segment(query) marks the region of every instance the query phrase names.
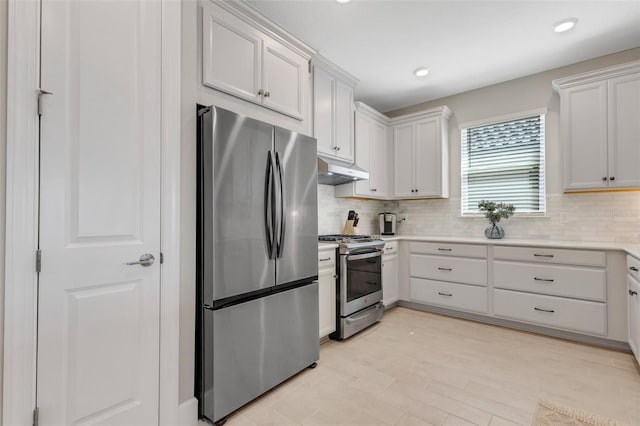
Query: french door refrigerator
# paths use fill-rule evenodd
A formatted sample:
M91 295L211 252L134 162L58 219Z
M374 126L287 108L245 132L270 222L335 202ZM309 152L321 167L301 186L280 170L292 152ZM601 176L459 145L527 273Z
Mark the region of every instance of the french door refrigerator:
M197 278L198 282L197 355L196 391L199 396L199 416L211 422L221 422L232 412L318 360L319 356L317 205L317 144L315 139L215 107L198 107L198 173Z

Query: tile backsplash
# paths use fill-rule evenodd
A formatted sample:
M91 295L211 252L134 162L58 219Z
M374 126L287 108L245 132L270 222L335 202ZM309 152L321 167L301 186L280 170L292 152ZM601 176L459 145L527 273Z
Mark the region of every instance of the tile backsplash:
M547 196L547 214L543 217L518 217L517 212L514 217L501 222L505 230L506 238L552 240L617 242L626 243L640 243L640 192L636 191L569 194L553 194ZM378 233L378 212L389 211L398 214L398 219L407 218L397 226L397 234L408 234L469 237L482 237L488 222L484 217L470 218L460 218L460 199L419 200L405 201L382 201L335 198L333 186L319 185L319 234L340 233L349 209L355 209L360 215L359 231L363 233Z

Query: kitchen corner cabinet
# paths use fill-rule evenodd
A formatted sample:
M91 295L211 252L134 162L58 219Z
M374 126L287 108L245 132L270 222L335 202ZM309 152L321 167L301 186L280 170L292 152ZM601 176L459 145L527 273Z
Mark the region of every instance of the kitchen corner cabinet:
M565 191L598 190L640 187L640 119L640 61L631 63L553 81L554 89L560 94L561 110L561 141L563 148L563 182Z
M318 154L350 163L354 163L354 127L353 104L353 92L358 80L319 55L312 57L313 73L313 98L314 136L318 142Z
M336 331L336 252L335 247L330 249L319 249L319 267L318 271L319 293L319 338L323 338Z
M382 279L383 301L385 308L388 308L396 303L399 299L398 294L398 241L386 242L384 249L384 254L382 258L382 262L383 274Z
M448 198L449 194L448 165L448 120L452 113L446 106L422 112L392 119L394 155L394 187L393 194L395 199L428 198Z
M389 128L387 124L388 118L365 104L361 102L356 102L355 121L355 165L369 172L369 179L336 186L335 195L339 197L358 197L378 199L388 199L391 195L391 189L389 165L387 153Z
M273 34L269 35L266 28L257 21L253 26L251 17L242 15L243 10L231 12L234 6L227 5L223 8L216 2L204 1L202 5L202 81L204 85L281 113L299 120L304 120L307 108L304 104L310 102L309 86L310 76L309 62L310 56L301 49L297 49L293 43L285 43L292 37Z
M628 342L639 364L640 362L640 277L640 260L628 255L627 260L628 273L627 277L628 289Z

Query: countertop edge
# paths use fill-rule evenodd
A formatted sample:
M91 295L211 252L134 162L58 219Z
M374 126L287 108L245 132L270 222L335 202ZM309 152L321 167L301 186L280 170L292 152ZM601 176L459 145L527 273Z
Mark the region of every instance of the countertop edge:
M546 247L573 249L595 250L618 251L622 251L632 256L640 259L640 244L637 245L628 243L602 242L580 241L564 241L542 240L506 239L494 240L482 238L449 237L443 236L410 235L397 235L393 236L382 236L381 238L386 241L416 241L435 242L503 246L513 246Z

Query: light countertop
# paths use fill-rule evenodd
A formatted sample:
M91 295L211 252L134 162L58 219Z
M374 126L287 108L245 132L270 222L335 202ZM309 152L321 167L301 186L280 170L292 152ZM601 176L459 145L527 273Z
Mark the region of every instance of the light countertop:
M384 241L426 241L431 242L454 243L474 244L508 246L523 246L546 247L589 250L623 251L635 257L640 258L640 244L605 242L573 241L551 240L541 240L511 239L507 238L495 240L485 238L473 237L454 237L440 236L418 235L396 235L392 236L381 236Z

